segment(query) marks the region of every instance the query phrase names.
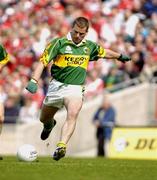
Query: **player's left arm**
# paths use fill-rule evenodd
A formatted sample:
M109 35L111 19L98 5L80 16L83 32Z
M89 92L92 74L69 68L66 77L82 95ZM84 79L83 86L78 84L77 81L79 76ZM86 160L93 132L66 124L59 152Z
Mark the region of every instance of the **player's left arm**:
M99 58L112 59L117 59L119 61L123 62L123 63L131 60L131 57L127 55L125 55L121 53L116 52L112 50L103 48L103 47L95 43L92 43L92 46L93 48L90 55L90 61L94 61L93 60L95 61L99 59Z
M94 49L91 54L91 60L96 60L100 58L112 59L116 59L122 62L130 61L131 59L132 58L127 55L125 55L121 53L119 53L109 49L105 49L102 47L96 44L95 43Z
M118 53L109 49L104 49L105 54L104 58L111 59L116 59L122 62L130 61L131 59L132 58L127 55L123 55L125 54Z

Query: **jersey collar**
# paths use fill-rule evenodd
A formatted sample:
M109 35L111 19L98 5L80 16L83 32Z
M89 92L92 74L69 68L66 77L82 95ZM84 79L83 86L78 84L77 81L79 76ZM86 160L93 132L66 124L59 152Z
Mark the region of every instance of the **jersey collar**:
M70 32L69 32L66 37L67 37L67 39L77 46L79 46L86 42L86 41L85 37L79 44L75 44L72 39L71 34Z

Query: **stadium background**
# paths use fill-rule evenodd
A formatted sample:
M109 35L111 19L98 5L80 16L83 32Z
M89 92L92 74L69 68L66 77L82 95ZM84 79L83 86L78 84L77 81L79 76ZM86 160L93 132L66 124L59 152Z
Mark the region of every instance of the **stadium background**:
M88 0L84 1L64 0L59 1L51 0L30 1L26 0L1 0L0 5L0 41L7 49L11 57L11 61L5 66L0 74L0 96L5 100L5 124L1 138L2 147L0 153L5 154L15 154L18 146L25 142L35 144L42 155L49 154L58 139L58 130L61 126L65 112L61 111L58 115L58 127L54 131L49 141L43 145L38 137L41 130L41 126L38 121L41 104L45 94L50 76L49 71L49 67L43 72L38 92L34 95L29 94L24 88L29 80L32 71L36 66L37 61L43 51L46 44L54 37L64 35L69 31L70 25L77 16L86 16L91 22L91 26L87 38L99 43L105 48L108 48L130 55L135 61L124 64L116 61L100 60L97 62L90 63L86 83L85 104L79 118L77 129L70 143L68 151L68 155L95 155L96 142L95 137L95 129L91 122L93 113L99 105L104 91L111 92L111 98L117 110L117 124L120 126L156 126L157 122L156 90L157 60L157 24L156 20L157 16L157 2L154 0L108 0L104 1L98 0ZM74 144L79 141L79 148Z

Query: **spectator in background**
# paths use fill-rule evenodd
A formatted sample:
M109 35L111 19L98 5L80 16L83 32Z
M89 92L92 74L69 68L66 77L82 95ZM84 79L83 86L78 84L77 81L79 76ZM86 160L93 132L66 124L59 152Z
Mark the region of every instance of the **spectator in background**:
M102 93L104 89L104 84L102 79L100 78L99 73L96 69L94 69L90 71L87 79L88 82L86 86L85 87L86 91L85 92L85 96L87 99L92 98L92 97Z
M106 88L110 88L114 86L113 85L117 84L119 81L119 79L118 70L116 66L112 66L109 71L109 73L105 76L103 78L104 84Z
M114 86L115 85L122 82L126 80L128 76L127 75L125 72L118 69L117 66L115 66L115 65L111 67L108 74L102 77L104 84L104 85L107 89L112 91L112 89ZM119 89L114 89L117 90Z
M142 82L145 81L151 81L156 74L157 65L155 61L155 59L152 54L148 51L146 54L145 59L146 59L145 62L144 66L140 75L140 79Z
M5 115L4 123L16 123L19 115L19 108L20 110L17 100L17 98L13 96L9 96L6 101L5 103L4 114L5 112L4 116Z
M32 95L28 94L29 95L25 95L24 100L24 106L22 106L19 112L19 115L18 122L23 123L33 123L33 122L38 120L38 116L37 118L38 112L38 106L37 102L33 101L32 97L33 97Z
M112 132L112 130L115 124L116 112L110 101L109 96L104 96L101 106L97 109L93 118L93 122L97 129L96 133L97 143L97 156L107 156L108 150L108 146L111 138Z
M134 63L132 61L131 63L127 63L125 66L125 70L129 78L129 79L133 79L138 77L139 75L139 74L134 67Z
M147 16L148 17L149 17L153 14L151 13L155 13L153 12L157 13L157 1L155 0L149 0L145 1L145 2L143 6L143 10L144 12Z

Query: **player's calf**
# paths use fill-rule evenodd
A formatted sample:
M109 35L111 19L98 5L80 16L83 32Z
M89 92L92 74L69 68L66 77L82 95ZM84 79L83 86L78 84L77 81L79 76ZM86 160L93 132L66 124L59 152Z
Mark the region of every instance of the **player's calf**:
M40 136L42 140L46 140L49 136L52 130L56 124L56 120L54 120L50 121L48 124L44 124L44 125L43 129L41 133L41 136Z

